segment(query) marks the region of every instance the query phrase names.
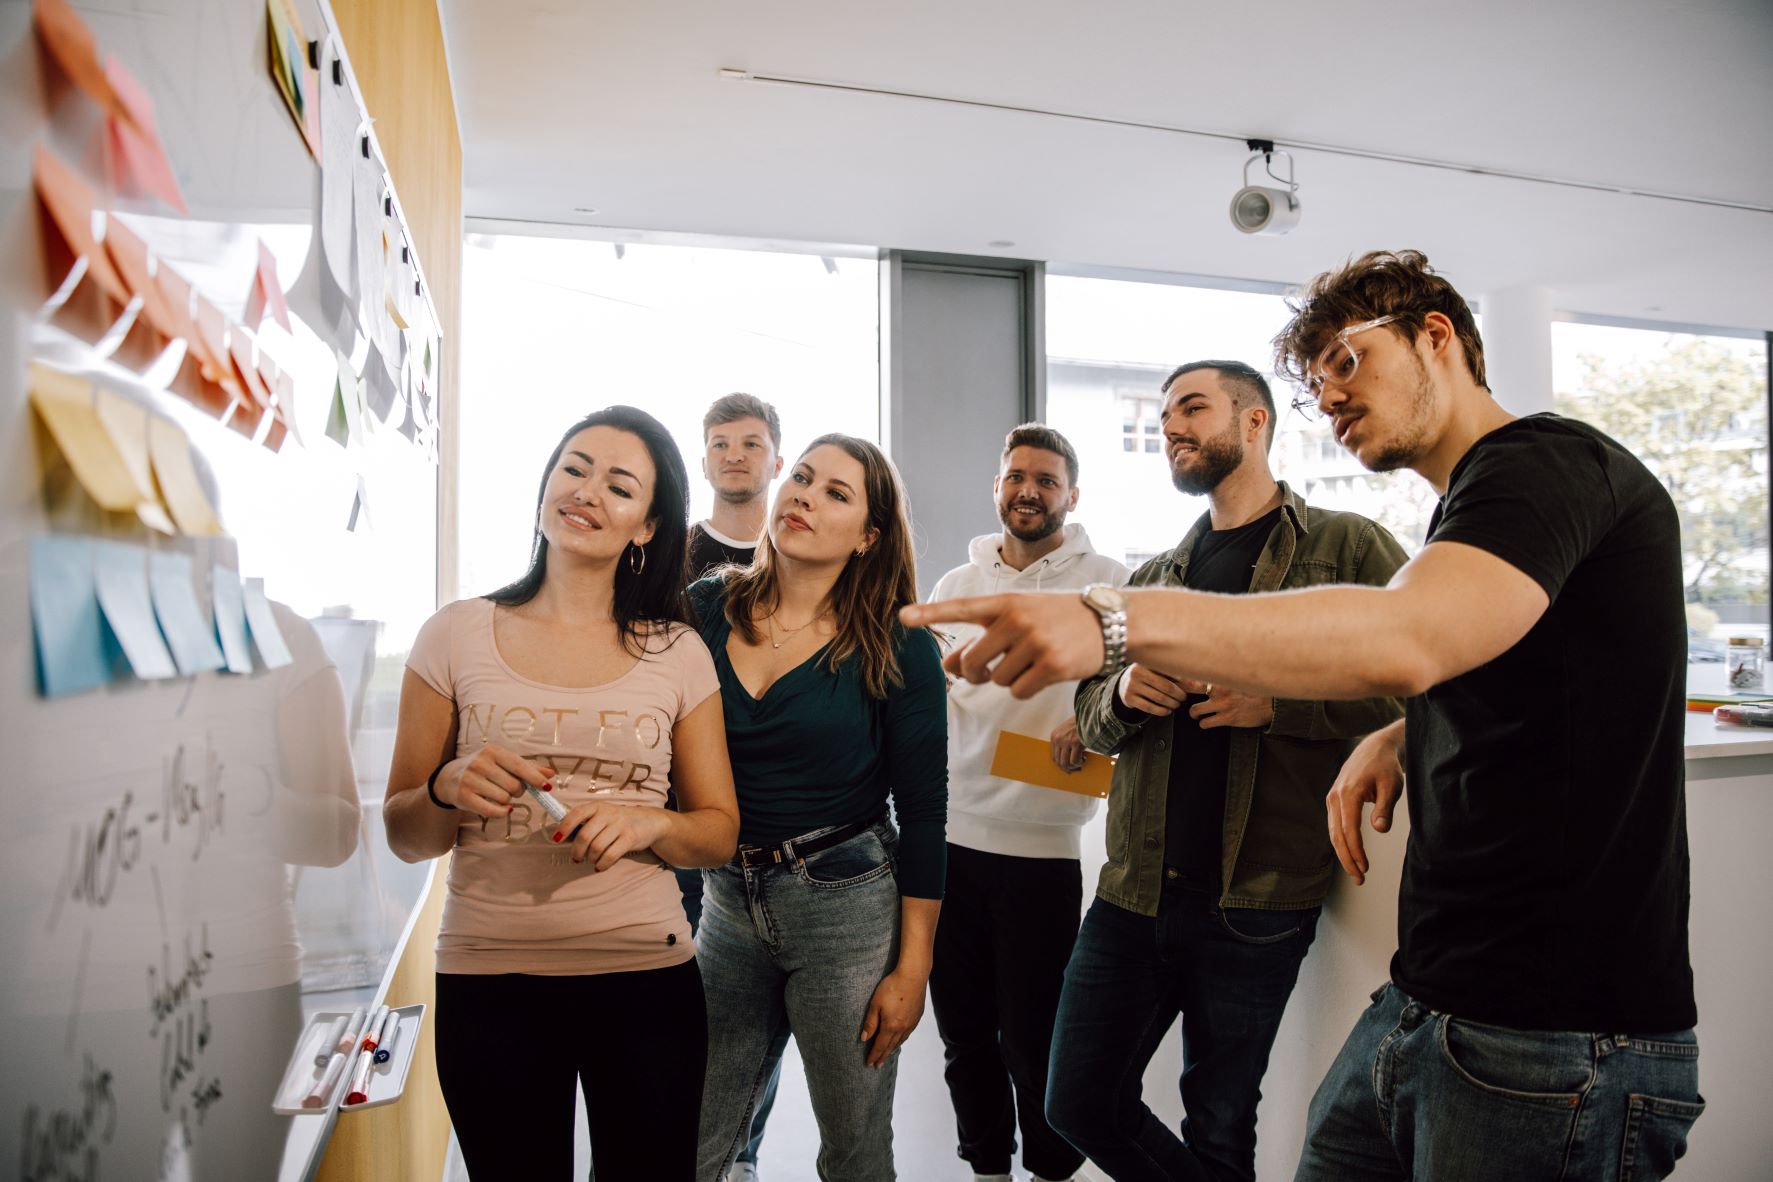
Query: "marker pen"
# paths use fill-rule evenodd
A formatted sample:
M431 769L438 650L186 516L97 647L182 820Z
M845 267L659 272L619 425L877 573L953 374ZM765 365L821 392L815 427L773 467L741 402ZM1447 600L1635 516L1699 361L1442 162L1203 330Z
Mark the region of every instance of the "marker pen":
M392 1057L401 1027L400 1016L397 1012L391 1011L389 1017L389 1026L382 1041L375 1052L375 1062L379 1064L387 1062Z
M364 1103L367 1099L367 1088L369 1075L374 1062L374 1051L364 1050L358 1057L345 1101L348 1106Z
M362 1027L367 1015L367 1008L360 1006L353 1011L343 1033L334 1048L337 1053L348 1054L357 1044L361 1036Z
M359 1044L360 1049L373 1051L378 1044L382 1028L386 1021L390 1008L385 1004L378 1007L374 1014L364 1026Z
M326 1067L345 1031L348 1016L340 1015L330 1024L315 1056L315 1067L320 1068Z
M321 1078L302 1102L303 1108L321 1108L326 1106L326 1102L344 1071L347 1058L345 1053L334 1053Z

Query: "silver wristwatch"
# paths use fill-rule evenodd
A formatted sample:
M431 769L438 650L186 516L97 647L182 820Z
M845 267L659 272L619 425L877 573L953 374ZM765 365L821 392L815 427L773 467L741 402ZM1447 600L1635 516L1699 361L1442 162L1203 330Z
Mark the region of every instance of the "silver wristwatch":
M1102 631L1104 647L1104 661L1099 674L1108 675L1117 671L1125 664L1127 635L1127 599L1120 589L1105 583L1094 583L1086 586L1081 593L1083 600L1098 616Z

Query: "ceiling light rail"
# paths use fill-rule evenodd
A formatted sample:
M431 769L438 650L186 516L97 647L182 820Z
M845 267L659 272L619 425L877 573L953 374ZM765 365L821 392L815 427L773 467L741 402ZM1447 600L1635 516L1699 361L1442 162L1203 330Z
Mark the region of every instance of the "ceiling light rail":
M1248 144L1250 137L1242 133L1091 114L897 88L767 73L731 67L718 70L717 76L723 80L872 95L1063 119L1072 121L1163 132ZM1760 203L1632 187L1356 147L1299 140L1271 140L1278 148L1313 152L1599 192L1773 215L1773 204Z

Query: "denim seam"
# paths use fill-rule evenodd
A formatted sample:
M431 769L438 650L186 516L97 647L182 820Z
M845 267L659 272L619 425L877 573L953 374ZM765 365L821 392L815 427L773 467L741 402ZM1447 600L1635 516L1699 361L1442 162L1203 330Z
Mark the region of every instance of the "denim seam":
M1448 1044L1447 1031L1453 1016L1442 1013L1437 1016L1435 1038L1439 1052L1456 1077L1483 1093L1505 1100L1540 1109L1564 1109L1578 1115L1581 1105L1594 1083L1596 1066L1592 1056L1587 1080L1577 1089L1571 1092L1529 1092L1499 1086L1480 1079L1459 1063Z
M1215 916L1220 927L1236 941L1247 946L1260 947L1272 946L1299 935L1304 930L1305 924L1301 923L1286 932L1271 936L1256 937L1245 934L1233 927L1225 917L1223 908L1215 908Z

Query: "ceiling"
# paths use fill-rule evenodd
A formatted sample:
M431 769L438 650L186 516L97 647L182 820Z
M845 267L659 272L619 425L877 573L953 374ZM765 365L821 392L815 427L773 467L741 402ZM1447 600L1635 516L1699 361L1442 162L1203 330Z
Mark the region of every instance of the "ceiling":
M1287 237L1246 237L1231 227L1226 210L1249 152L1240 141L909 98L721 79L722 68L1431 159L1586 182L1773 207L1773 4L1766 0L1530 0L1231 4L1178 0L897 0L893 3L682 0L661 4L568 0L441 0L463 138L468 217L1023 257L1071 267L1132 268L1293 284L1366 248L1417 246L1469 296L1523 284L1548 287L1556 308L1581 314L1773 330L1773 214L1295 150L1304 218Z

